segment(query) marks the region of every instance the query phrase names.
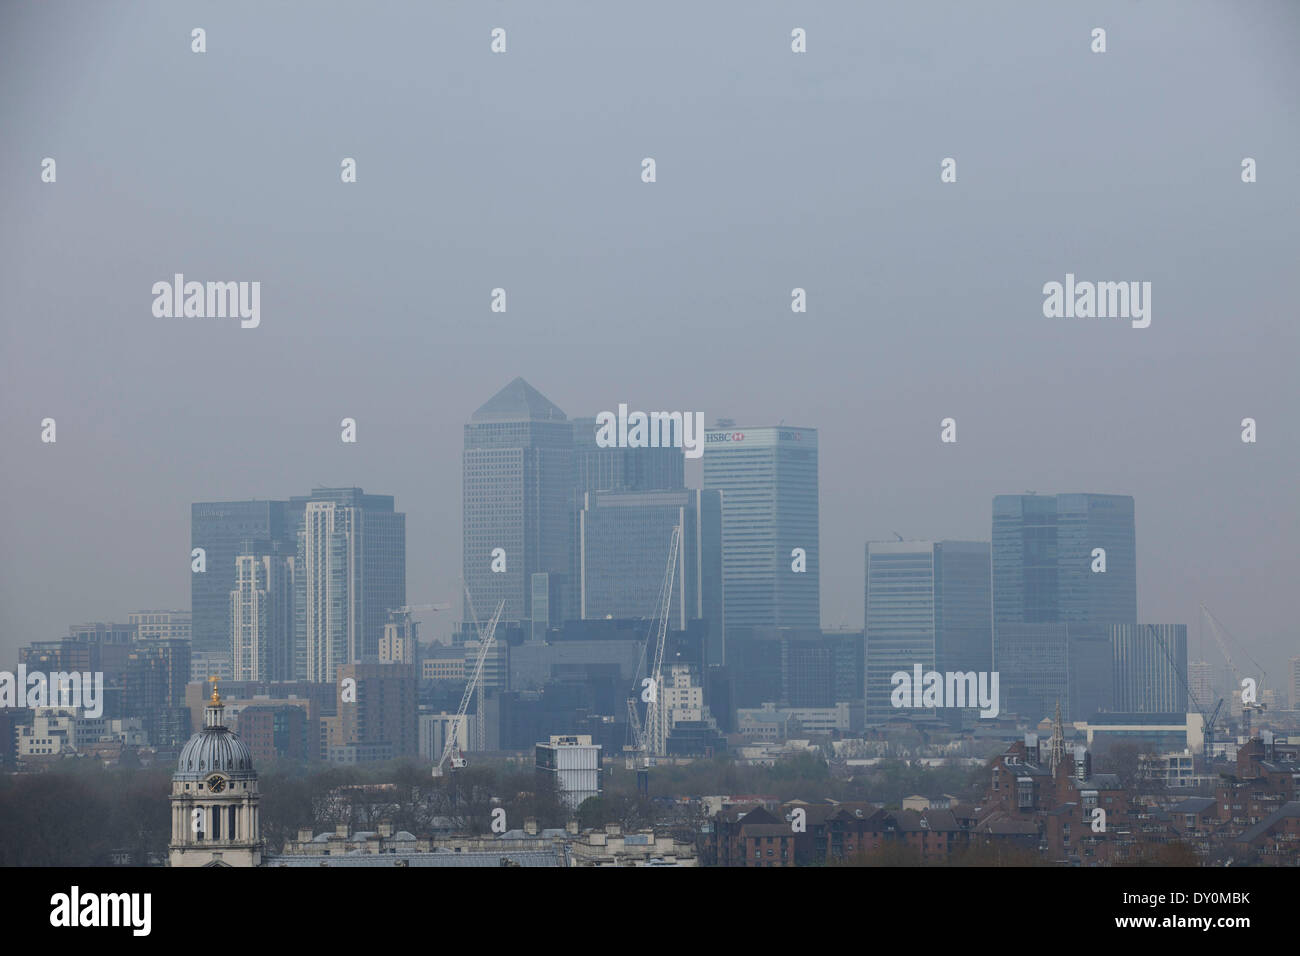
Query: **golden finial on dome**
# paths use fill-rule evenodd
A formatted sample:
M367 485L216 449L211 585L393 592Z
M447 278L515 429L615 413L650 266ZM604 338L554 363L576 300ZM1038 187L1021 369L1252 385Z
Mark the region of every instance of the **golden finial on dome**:
M220 706L222 702L218 692L217 685L219 678L216 676L210 676L208 679L213 687L212 695L209 702L214 706Z

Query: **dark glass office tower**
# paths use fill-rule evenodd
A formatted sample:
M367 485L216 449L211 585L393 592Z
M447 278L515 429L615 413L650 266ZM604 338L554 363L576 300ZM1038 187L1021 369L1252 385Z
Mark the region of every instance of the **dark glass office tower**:
M685 631L691 619L706 620L708 627L708 662L715 663L723 658L721 503L719 492L686 489L642 492L588 492L584 497L585 506L580 515L580 616L585 619L654 617L657 610L674 525L682 526L681 550L678 557L670 610L670 629Z
M818 439L816 429L789 427L731 428L707 428L703 466L704 488L722 492L725 627L787 626L820 629ZM792 570L792 550L802 548L806 557L806 571Z
M993 668L990 617L990 551L987 542L934 541L868 542L866 549L865 599L866 646L866 712L868 720L880 721L907 715L909 710L895 710L891 705L892 675L900 670L910 674L917 663L925 670L986 673Z
M1052 712L1058 701L1068 719L1086 719L1114 705L1110 626L1135 624L1137 617L1134 501L1131 496L1086 494L1039 495L998 495L993 500L992 561L995 658L1008 707L1035 721ZM1093 550L1105 550L1106 572L1093 572Z
M237 501L193 503L191 515L191 548L204 548L206 571L191 574L192 630L193 652L229 654L230 648L230 595L236 584L236 556L242 553L269 554L277 543L282 553L291 555L296 549L297 522L289 502L270 500Z
M1038 495L996 495L993 504L993 607L995 623L1125 624L1137 621L1134 501L1131 496L1086 494ZM1092 572L1093 549L1105 550L1106 572Z
M1057 543L1059 571L1058 587L1061 621L1070 624L1131 624L1137 620L1136 556L1134 499L1130 496L1078 494L1057 495ZM1105 551L1106 572L1092 572L1092 553L1097 547Z
M599 447L596 442L596 418L573 418L575 486L579 494L591 491L642 491L684 488L684 451L681 447L641 448Z
M502 621L531 620L531 575L540 572L566 576L562 588L565 607L572 607L573 582L567 580L571 565L574 473L572 424L562 411L521 378L516 378L475 412L465 427L463 462L463 574L481 624L487 622L499 601L506 600ZM505 571L492 571L495 548L504 552ZM471 620L467 601L464 620Z

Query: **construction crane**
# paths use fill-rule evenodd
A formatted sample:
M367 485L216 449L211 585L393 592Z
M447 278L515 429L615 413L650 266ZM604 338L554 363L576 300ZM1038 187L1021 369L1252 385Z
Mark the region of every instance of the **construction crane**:
M470 699L480 683L486 657L494 641L495 631L504 609L505 600L501 600L485 632L480 630L480 644L473 672L466 686L456 714L447 732L442 755L432 771L432 777L442 777L443 767L451 757L450 765L452 770L464 768L467 762L463 752L457 746L460 726L464 722ZM478 740L482 741L481 724L481 689L480 691L480 715ZM457 751L456 755L452 756L453 749Z
M1230 635L1226 628L1208 609L1205 604L1201 602L1200 609L1205 620L1209 621L1211 633L1222 653L1233 677L1234 690L1241 690L1241 676L1229 650L1228 641L1232 641L1249 660L1259 674L1257 690L1262 693L1267 674L1263 667L1253 658L1242 644ZM1243 701L1243 720L1247 734L1250 729L1250 718L1251 706ZM1263 703L1257 701L1254 706L1259 710L1267 709Z
M640 757L644 767L650 767L651 755L659 755L663 747L667 729L664 722L660 693L661 675L673 586L681 537L681 526L674 526L670 540L668 560L660 594L656 616L652 621L651 632L643 649L642 663L651 662L646 679L641 681L641 666L637 671L637 690L642 687L653 688L647 704L644 727L638 717L636 696L628 698L629 731L633 738L631 762ZM654 650L650 651L652 639Z
M1161 635L1159 627L1154 627L1152 632L1175 673L1185 690L1190 705L1203 717L1203 736L1202 759L1207 761L1206 752L1211 741L1213 730L1224 701L1220 698L1212 714L1208 714L1192 690L1186 677L1164 639Z

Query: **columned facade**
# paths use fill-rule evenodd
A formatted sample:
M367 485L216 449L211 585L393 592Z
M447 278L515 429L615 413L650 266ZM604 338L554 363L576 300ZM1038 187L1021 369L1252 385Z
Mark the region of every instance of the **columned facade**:
M247 745L224 725L224 707L214 684L213 695L205 713L205 727L191 738L182 751L172 785L172 835L169 850L169 865L175 867L221 866L260 866L263 846L260 836L260 819L258 781Z

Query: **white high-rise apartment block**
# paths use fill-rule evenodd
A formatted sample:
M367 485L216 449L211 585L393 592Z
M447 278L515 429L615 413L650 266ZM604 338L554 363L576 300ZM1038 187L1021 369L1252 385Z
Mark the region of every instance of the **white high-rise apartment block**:
M657 739L649 742L655 754L665 754L667 750L667 740L674 726L681 721L714 723L704 703L704 688L696 681L692 667L684 664L669 665L661 676L657 696L657 705L659 709L659 720L653 725L657 731Z
M360 508L343 506L331 501L311 501L306 503L302 530L299 536L298 573L303 576L305 639L305 679L314 682L335 682L339 666L360 660L364 620L362 542L364 511Z
M231 623L232 677L240 681L294 680L294 583L295 559L287 555L237 555L235 588L231 593L230 619Z

